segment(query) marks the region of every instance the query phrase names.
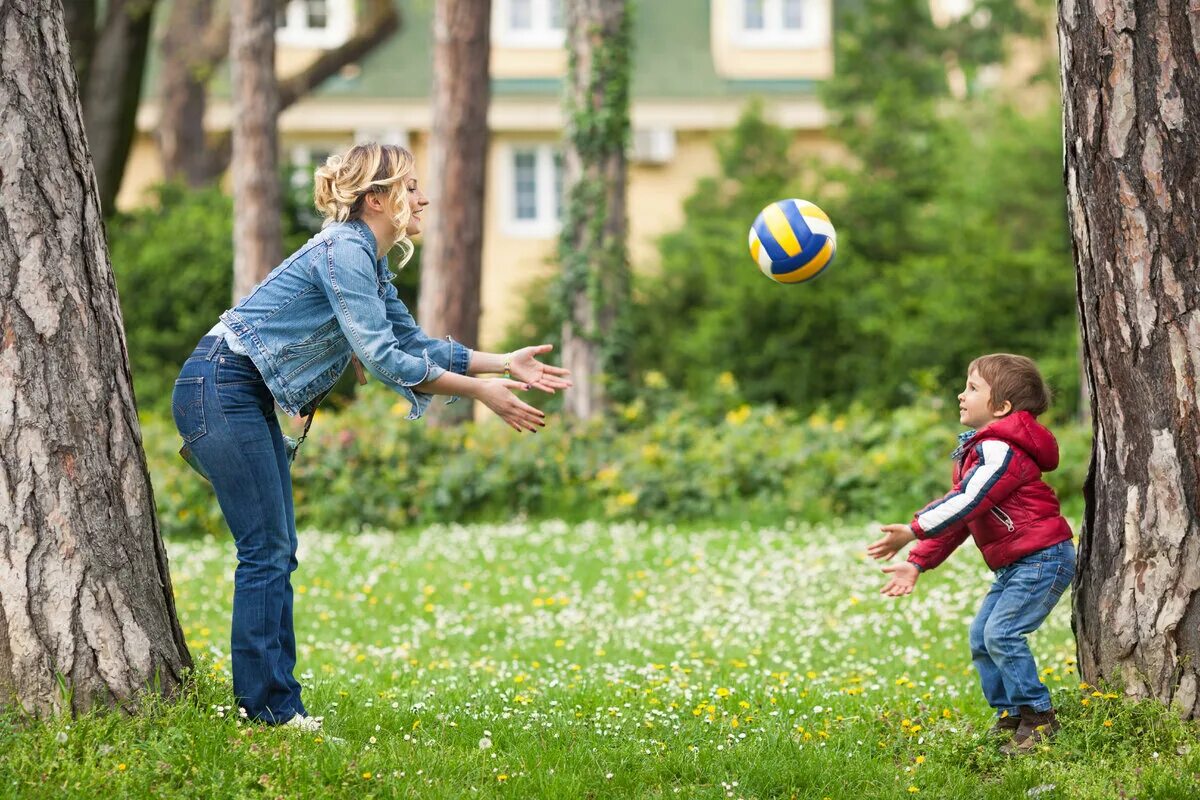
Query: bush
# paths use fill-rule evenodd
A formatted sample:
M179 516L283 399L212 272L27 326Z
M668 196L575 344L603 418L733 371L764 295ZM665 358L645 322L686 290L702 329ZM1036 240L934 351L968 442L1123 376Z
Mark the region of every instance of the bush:
M173 183L157 187L155 206L116 216L109 224L110 255L120 298L132 374L140 409L168 409L173 382L184 360L201 337L229 305L232 292L232 201L216 187L194 190Z
M661 240L662 269L639 277L634 308L638 367L662 370L674 384L703 393L725 369L733 372L751 403L771 403L809 411L821 405L861 402L879 409L910 402L929 384L960 383L970 359L987 352L1016 351L1042 361L1066 409L1077 404L1079 370L1069 368L1077 349L1073 268L1057 167L1061 159L1056 117L1048 112L1028 119L1003 108L980 108L947 125L939 160L941 177L921 204L893 181L835 171L802 170L789 162L778 132L750 111L721 148L722 176L703 179L686 203L684 226ZM816 199L839 227L838 261L820 278L801 286L779 286L761 277L746 251L746 231L756 212L771 200L790 196ZM917 203L901 224L895 215Z
M403 421L408 405L377 383L368 384L353 405L339 411L322 410L298 456L293 472L299 525L329 530L400 529L437 522L502 521L515 517L634 518L673 522L706 521L752 522L855 520L906 520L918 508L948 488L957 423L950 409L927 397L911 405L880 413L858 405L835 411L826 408L804 415L792 409L745 404L731 375L722 375L701 403L666 389L661 375L653 373L646 379L657 390L619 409L613 420L574 428L558 424L526 437L492 421L445 430ZM208 484L190 472L175 452L179 441L168 418L149 415L142 420L163 531L169 535L221 532L225 527ZM1077 424L1055 425L1064 453L1062 469L1047 476L1063 498L1068 513L1078 515L1090 432Z

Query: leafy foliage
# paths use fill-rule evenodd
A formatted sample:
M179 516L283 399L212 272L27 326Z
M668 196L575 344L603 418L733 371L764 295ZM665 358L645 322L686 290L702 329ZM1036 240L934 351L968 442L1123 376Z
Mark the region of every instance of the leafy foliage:
M990 12L944 28L934 26L925 3L905 1L906 14L883 0L871 0L843 12L838 37L839 68L824 93L845 158L828 163L802 163L789 156L788 135L763 121L761 109L753 105L720 146L720 175L700 180L685 205L684 226L661 240L662 269L642 274L635 294L636 364L663 371L672 383L699 393L723 370L732 370L749 400L810 409L821 404L865 403L877 407L903 403L936 386L958 383L969 359L985 352L1012 350L1039 359L1068 410L1078 403L1074 279L1061 176L1061 140L1055 107L1020 111L983 92L977 100L950 103L945 63L949 53L970 74L1000 54L998 39L1003 26L1029 24L1016 10ZM838 261L816 281L784 288L761 279L746 253L746 232L759 208L788 195L812 200L829 213L839 231Z
M136 395L141 409L169 405L172 386L180 367L201 336L216 323L219 314L229 306L232 289L232 201L216 187L193 190L175 183L157 187L155 204L130 213L117 215L109 224L110 255L119 294Z
M613 417L573 429L557 425L525 437L491 421L445 429L403 422L409 406L376 382L367 385L352 404L338 411L322 410L296 460L293 473L298 518L303 526L342 530L362 528L397 529L440 522L503 521L518 515L575 519L621 518L672 521L757 520L768 524L788 519L827 522L832 518L902 520L947 489L957 423L941 398L925 396L913 404L878 413L858 404L836 410L823 407L806 416L793 409L747 404L732 374L721 374L709 390L692 398L668 387L661 373L646 378L655 391L616 408ZM174 451L178 442L168 418L148 414L142 421L163 531L172 535L225 530L209 485L192 473ZM1063 450L1062 468L1047 476L1072 513L1078 511L1091 434L1082 425L1054 424Z

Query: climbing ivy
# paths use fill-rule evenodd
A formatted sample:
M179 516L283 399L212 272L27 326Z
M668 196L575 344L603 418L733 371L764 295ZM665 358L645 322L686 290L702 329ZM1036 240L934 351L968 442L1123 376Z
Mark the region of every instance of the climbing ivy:
M628 363L633 340L629 314L630 278L624 202L614 205L612 199L625 191L625 154L630 132L629 104L632 55L632 13L627 0L600 0L601 4L620 7L607 25L584 21L591 58L587 76L580 75L580 53L569 47L567 89L565 93L567 164L573 159L577 166L568 173L576 179L566 187L566 199L557 255L561 266L556 305L563 324L571 322L573 334L596 350L601 375L592 377L603 382L607 398L621 400L628 391Z

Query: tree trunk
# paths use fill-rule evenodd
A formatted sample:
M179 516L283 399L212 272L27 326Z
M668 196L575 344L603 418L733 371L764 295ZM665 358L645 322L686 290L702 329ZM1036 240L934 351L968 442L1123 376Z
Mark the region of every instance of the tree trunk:
M601 411L628 368L629 334L628 328L629 270L626 242L626 144L629 133L630 13L625 0L580 0L565 5L569 61L566 90L567 126L564 159L564 189L568 198L559 246L566 320L563 327L563 362L571 371L575 387L563 396L565 412L578 419L590 419Z
M1187 717L1200 717L1200 384L1200 179L1195 167L1200 160L1200 63L1200 14L1185 0L1094 4L1092 0L1063 0L1059 8L1066 156L1065 173L1078 274L1079 310L1095 440L1090 471L1084 489L1086 502L1076 582L1074 618L1082 677L1088 682L1113 681L1123 685L1128 695L1173 704Z
M150 36L155 0L109 0L105 21L90 57L83 97L86 131L97 179L102 211L107 218L115 211L115 200L121 184L133 139Z
M70 48L78 85L87 86L87 75L95 45L96 33L96 0L74 0L64 4L64 16Z
M228 57L231 36L229 10L217 7L215 0L173 0L171 15L162 44L162 65L159 90L161 114L158 135L164 175L184 180L189 186L196 188L218 179L229 166L232 153L231 138L227 131L208 136L203 125L206 110L208 81ZM279 113L301 99L348 64L361 59L398 30L400 22L393 0L368 0L351 38L337 48L324 52L301 72L278 82L278 107ZM287 0L274 0L277 11L287 5Z
M278 264L282 257L281 191L278 175L277 135L278 91L275 76L275 0L235 0L232 10L231 67L234 118L232 164L234 212L234 304L242 298Z
M181 180L194 189L218 179L228 163L228 145L223 153L214 150L207 140L204 125L208 81L228 54L230 34L229 11L216 12L213 0L173 0L161 44L161 67L159 79L160 117L157 135L164 176L171 180Z
M434 212L425 233L421 259L419 314L422 327L433 336L449 335L472 346L478 345L481 288L485 177L489 136L487 116L490 96L489 71L491 0L438 0L433 26L435 46L434 53L433 119L430 144L429 186ZM440 423L462 422L471 417L471 402L439 407L435 420Z
M61 4L56 0L6 0L0 4L0 49L5 67L0 74L0 396L0 674L0 705L17 704L27 713L40 716L113 704L131 710L140 691L176 692L191 661L177 618L133 397L119 306L109 261Z

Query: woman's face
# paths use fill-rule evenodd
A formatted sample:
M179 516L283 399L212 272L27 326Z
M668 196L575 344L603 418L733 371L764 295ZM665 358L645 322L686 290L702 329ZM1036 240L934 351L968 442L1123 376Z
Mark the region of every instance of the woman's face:
M422 227L421 215L425 207L429 205L429 201L419 186L416 177L411 174L404 179L408 192L408 204L412 213L405 232L408 237L412 237L421 233Z

